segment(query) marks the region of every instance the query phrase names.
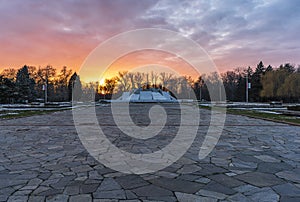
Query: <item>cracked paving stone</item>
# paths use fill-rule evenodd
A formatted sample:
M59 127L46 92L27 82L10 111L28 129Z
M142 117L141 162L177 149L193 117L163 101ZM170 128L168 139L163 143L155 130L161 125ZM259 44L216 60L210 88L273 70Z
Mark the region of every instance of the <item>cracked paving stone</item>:
M172 192L168 190L157 186L152 185L149 185L141 187L131 190L133 192L138 196L146 196L151 197L158 196L156 197L163 196L172 196L173 194Z
M177 202L177 201L176 197L172 196L165 196L163 197L147 197L148 200L146 201L152 202L156 201L167 202Z
M200 176L206 176L216 174L225 173L229 171L221 167L216 166L212 164L201 164L202 169L198 171L195 173L193 174L198 174Z
M95 198L110 199L126 199L126 195L124 190L108 190L106 191L97 191L93 193L93 197Z
M219 199L224 199L229 196L225 194L212 191L210 191L202 189L203 190L198 191L196 194L196 195L200 195L202 196L214 198Z
M34 193L32 194L37 195L41 193L49 190L52 188L45 186L40 186L32 192Z
M163 171L159 171L155 173L157 176L169 178L174 178L178 177L179 174L171 172Z
M0 166L0 172L6 170L3 166Z
M85 172L92 171L93 169L88 165L82 165L72 168L71 169L72 171L76 173Z
M227 176L227 175L222 174L219 174L215 175L209 176L210 179L215 181L225 186L230 187L235 187L240 186L245 184L245 183L238 180L232 177Z
M241 193L237 193L237 194L230 196L227 198L226 197L226 201L233 202L254 202L242 194Z
M196 182L196 178L197 179L200 177L198 175L190 174L186 174L185 175L181 175L175 179L177 179L189 181L195 182L194 181Z
M52 187L56 189L62 189L69 184L75 179L75 176L68 176L64 177L60 179L59 180L57 183L51 184Z
M40 202L45 201L45 197L43 196L30 196L28 200L28 202Z
M30 180L27 185L32 186L37 186L39 185L44 181L38 178L33 178L35 179Z
M261 155L257 156L253 156L256 157L258 159L259 159L265 162L274 163L279 163L280 161L280 160L275 158L268 155Z
M101 180L104 178L95 170L93 170L89 172L89 179Z
M249 162L243 161L239 159L233 159L232 165L235 167L240 168L254 169L257 168L257 163L253 162Z
M117 190L123 189L121 187L114 179L110 178L105 178L102 182L101 184L97 190L102 191Z
M233 189L241 193L248 192L256 189L257 190L260 188L253 186L249 184L245 184L247 185L243 185L235 188Z
M23 202L28 200L28 196L17 196L13 195L9 197L7 201L8 202Z
M19 190L35 190L38 186L37 185L33 186L31 185L27 185L23 187Z
M195 182L197 182L205 184L209 183L211 180L210 179L205 177L202 177L195 180Z
M63 193L63 189L50 189L52 188L48 189L47 191L42 192L36 195L47 196L52 196L58 194L62 194Z
M294 185L290 183L285 183L287 184L283 184L272 187L274 190L282 196L296 197L300 197L300 188L299 188Z
M299 191L300 185L299 127L265 121L241 116L227 115L224 133L210 155L201 160L198 159L199 145L201 145L209 126L203 126L193 144L184 156L175 163L160 171L149 174L137 175L127 175L113 170L97 162L87 151L81 143L74 126L71 111L63 111L58 113L10 120L1 120L0 145L0 201L91 201L94 196L94 202L145 201L181 201L185 202L204 201L279 201L300 201ZM114 126L110 126L106 129L111 132L111 140L117 145L121 145L124 149L150 152L158 149L156 144L173 139L164 136L152 140L153 146L139 142L134 144L126 138L122 138ZM107 116L99 116L99 123L111 124L113 120L109 113L110 106L96 106L96 112ZM209 124L210 117L210 111L200 109L203 123ZM172 133L177 131L172 127L168 127L165 132ZM135 106L131 109L140 111L142 105ZM171 116L172 123L177 121L177 116ZM140 117L141 123L150 117ZM21 131L27 127L30 131ZM37 127L33 124L46 125ZM22 130L16 132L17 128Z
M83 184L85 185L81 185L80 188L80 193L83 194L92 193L96 191L99 185L100 184Z
M282 171L287 171L292 169L293 167L290 165L286 163L282 162L278 163L274 163L264 162L263 163L259 163L257 171L259 172L272 173L276 173Z
M69 202L92 202L92 198L91 195L87 194L82 194L84 195L79 195L71 196L69 200Z
M163 178L158 178L156 179L150 180L151 183L155 185L172 191L190 193L195 193L203 187L203 184L188 181L184 180L177 179Z
M250 199L254 201L265 202L275 201L279 201L279 195L275 192L269 187L263 187L265 188L261 188L261 189L248 192L245 193L246 196L249 196Z
M300 183L300 178L299 169L298 172L292 171L283 171L276 173L276 177L277 176L281 178L285 178L283 179L289 180L293 182Z
M216 192L222 193L227 195L231 195L236 193L236 191L230 188L225 186L213 181L211 181L211 182L204 186L203 189Z
M88 179L84 181L84 184L101 184L102 180L101 180Z
M206 197L197 195L190 194L178 192L175 192L176 197L179 202L217 202L217 199L213 198Z
M118 177L115 179L118 184L122 186L125 189L131 189L143 186L150 184L147 182L141 177L137 175L125 175L127 176Z
M227 173L224 174L230 177L237 175L236 173L232 172L229 172Z
M11 187L5 187L7 188L0 189L0 196L5 196L5 195L9 196L10 195L14 192L15 192L15 189Z
M250 172L248 173L247 173L235 176L234 177L245 182L255 186L262 187L276 185L284 183L282 182L284 181L272 174L257 172Z
M66 186L66 188L65 188L63 193L67 195L75 195L79 194L79 186Z
M283 196L280 198L280 202L299 202L300 201L300 197L295 197Z
M14 191L13 195L17 195L17 196L21 195L26 196L24 195L28 195L33 191L31 190L19 190L15 192Z
M1 180L0 183L0 189L7 187L9 187L19 185L25 185L27 182L27 180L20 180L14 179L10 179L9 175L6 175L8 176L3 178L8 180ZM0 179L3 179L2 176Z
M128 199L137 199L138 198L132 191L128 190L125 191L126 197Z
M177 171L177 173L183 174L187 174L194 173L202 169L202 168L196 165L184 165L182 168Z
M68 201L69 197L68 195L58 194L60 195L53 195L46 197L46 202L64 202Z

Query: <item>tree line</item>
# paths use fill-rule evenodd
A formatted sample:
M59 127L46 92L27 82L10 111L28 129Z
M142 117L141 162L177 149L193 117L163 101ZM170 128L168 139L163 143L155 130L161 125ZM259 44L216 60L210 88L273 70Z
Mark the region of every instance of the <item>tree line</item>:
M99 87L99 91L109 95L114 94L120 95L120 92L128 91L145 86L160 86L172 92L179 98L195 98L198 100L202 100L211 101L212 93L219 94L212 97L220 97L219 101L225 99L229 101L242 102L246 101L246 92L248 87L248 100L251 102L265 102L272 101L295 102L300 102L300 65L296 69L295 65L288 63L283 64L278 67L274 68L271 65L265 66L261 60L253 70L251 67L245 68L236 68L220 74L213 72L208 74L204 74L195 79L190 76L181 76L177 77L172 74L164 72L158 73L152 72L148 73L132 72L118 72L117 76L111 79L106 79L105 84ZM225 92L219 87L223 84Z
M123 91L130 91L134 89L141 88L145 89L150 88L159 88L169 91L179 99L194 99L210 101L213 92L217 94L214 97L220 96L220 100L239 101L246 101L246 89L248 88L248 99L252 102L264 102L274 100L289 102L300 102L300 66L296 67L289 63L283 64L276 68L269 65L265 66L261 60L254 70L250 67L246 68L238 68L219 74L215 72L204 74L195 79L190 76L177 76L171 73L163 72L119 72L115 77L106 79L102 85L98 82L91 82L87 83L81 82L79 77L76 73L64 66L60 71L50 65L43 68L25 65L18 70L12 68L3 70L0 74L0 103L24 103L38 101L60 102L72 100L72 89L77 82L81 96L89 100L94 99L97 101L101 99L111 99L112 96L117 97L121 95ZM225 92L220 89L223 83Z
M28 66L26 65L21 68L17 70L12 68L6 69L3 70L0 75L0 103L25 103L44 100L55 102L70 101L72 97L72 88L73 84L78 76L65 66L58 72L57 69L51 66L47 66L43 68L37 68L33 66ZM47 98L45 98L45 90L47 90Z
M246 68L237 68L232 71L228 71L222 74L221 75L224 85L226 93L227 100L236 101L245 101L245 96L247 87L251 87L248 88L249 96L249 101L254 102L280 101L287 102L300 102L300 64L296 69L296 66L292 64L288 63L282 64L278 67L274 69L271 65L265 66L262 61L259 62L254 70L250 67ZM250 84L247 86L246 81L247 77Z

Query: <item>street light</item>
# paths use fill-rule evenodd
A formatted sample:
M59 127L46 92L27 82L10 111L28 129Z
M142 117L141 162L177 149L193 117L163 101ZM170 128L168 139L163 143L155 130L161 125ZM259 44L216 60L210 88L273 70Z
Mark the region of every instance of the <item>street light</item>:
M45 96L44 94L45 99L44 97L45 100L44 101L46 105L47 101L47 80L43 86L42 85L42 90L45 91Z
M248 103L249 97L249 89L251 89L251 83L248 82L248 74L247 72L245 79L246 77L246 103Z
M204 82L201 78L199 83L200 87L200 103L202 100L202 87L204 84Z

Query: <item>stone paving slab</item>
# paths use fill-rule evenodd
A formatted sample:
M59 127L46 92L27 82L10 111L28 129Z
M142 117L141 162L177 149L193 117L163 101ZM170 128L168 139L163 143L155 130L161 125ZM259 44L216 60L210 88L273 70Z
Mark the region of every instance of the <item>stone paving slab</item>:
M121 201L233 201L300 201L300 127L260 120L241 116L227 115L225 126L222 135L213 151L204 159L198 160L199 148L207 131L210 117L210 112L201 108L201 121L198 134L193 144L186 154L173 164L165 169L150 174L134 175L123 174L106 167L94 159L87 151L79 140L73 121L71 111L56 112L52 114L8 120L0 120L0 201ZM173 137L177 130L176 125L176 110L172 109L170 120L172 124L163 130L160 136L147 142L133 140L124 136L115 127L109 114L109 106L99 106L96 110L100 125L110 132L109 138L118 146L131 152L148 152L155 151L159 147L164 147ZM145 125L150 122L145 115L143 119L134 119ZM134 111L137 117L143 108L140 104Z

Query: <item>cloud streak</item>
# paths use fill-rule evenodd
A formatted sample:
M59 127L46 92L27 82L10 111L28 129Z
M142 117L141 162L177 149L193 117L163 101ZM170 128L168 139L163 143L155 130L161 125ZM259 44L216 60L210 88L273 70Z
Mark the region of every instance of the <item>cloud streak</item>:
M77 70L86 56L101 42L121 32L139 28L164 28L180 32L185 36L189 37L199 43L212 57L220 69L233 68L239 66L253 66L260 60L276 66L285 62L300 63L300 42L299 38L300 32L300 2L291 0L283 1L254 0L240 1L230 0L226 1L216 0L209 1L203 0L192 1L184 0L167 1L161 0L137 1L139 0L89 1L70 0L60 1L51 1L15 0L13 1L0 1L0 41L1 45L0 54L0 68L11 67L19 67L24 64L41 65L52 64L59 67L65 64Z

